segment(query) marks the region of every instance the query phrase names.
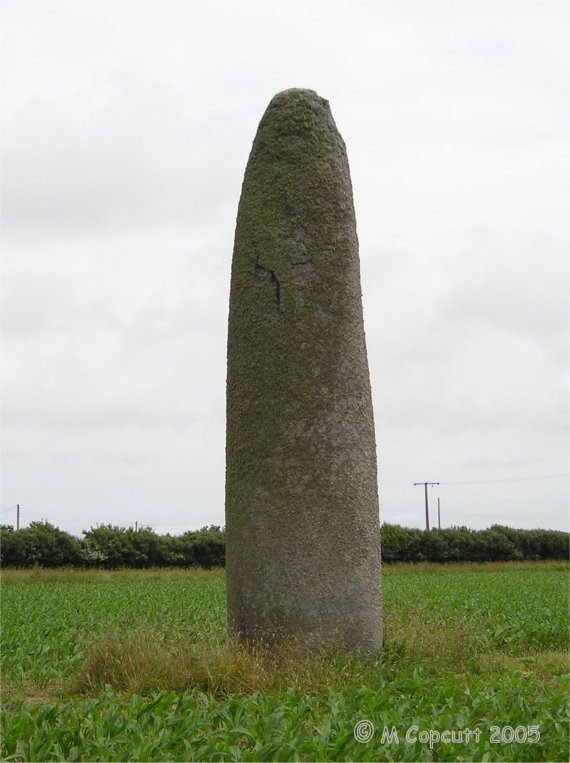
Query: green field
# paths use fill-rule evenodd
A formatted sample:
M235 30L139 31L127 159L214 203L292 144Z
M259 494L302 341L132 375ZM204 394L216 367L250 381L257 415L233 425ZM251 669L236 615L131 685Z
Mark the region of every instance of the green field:
M294 652L279 661L226 645L225 577L223 572L160 571L134 572L6 571L2 577L2 759L7 760L498 760L568 760L568 565L557 563L450 566L403 565L384 568L385 652L372 664L354 655L323 654L308 661ZM365 719L373 724L376 732L367 742L355 739L354 726ZM366 736L372 727L360 724L359 731Z

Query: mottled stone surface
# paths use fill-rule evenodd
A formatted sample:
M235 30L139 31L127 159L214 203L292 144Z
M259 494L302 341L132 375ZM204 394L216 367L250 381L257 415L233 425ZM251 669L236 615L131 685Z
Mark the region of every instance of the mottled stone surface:
M246 169L238 212L232 270L228 338L226 496L228 610L230 632L249 643L291 636L312 649L330 645L376 653L381 647L380 544L375 437L362 311L358 246L351 184L345 145L333 121L328 102L310 90L292 89L275 95L260 122Z

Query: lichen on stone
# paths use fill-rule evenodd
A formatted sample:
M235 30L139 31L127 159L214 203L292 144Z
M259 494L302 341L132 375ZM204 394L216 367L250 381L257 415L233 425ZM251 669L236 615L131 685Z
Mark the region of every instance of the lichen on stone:
M228 600L231 629L244 635L288 632L319 645L340 637L343 644L375 652L380 648L379 531L374 428L362 314L358 244L346 147L334 123L328 102L311 90L292 89L275 95L262 118L247 163L238 211L232 268L228 338L226 497Z

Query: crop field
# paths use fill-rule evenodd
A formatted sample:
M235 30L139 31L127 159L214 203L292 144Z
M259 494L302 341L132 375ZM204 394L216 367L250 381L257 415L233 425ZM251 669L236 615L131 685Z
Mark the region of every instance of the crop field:
M562 761L569 760L568 675L568 565L559 563L496 564L482 565L396 565L383 571L385 647L382 657L370 663L357 655L319 654L308 661L293 648L278 661L270 655L252 654L226 642L225 572L159 571L82 572L35 570L2 573L2 759L15 761L310 760L510 760Z

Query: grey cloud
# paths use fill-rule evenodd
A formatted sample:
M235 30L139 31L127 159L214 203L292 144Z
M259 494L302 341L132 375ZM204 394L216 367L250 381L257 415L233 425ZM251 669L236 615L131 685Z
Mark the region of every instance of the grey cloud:
M293 1L276 9L270 3L101 2L44 4L29 0L5 4L3 172L3 335L4 499L7 505L26 503L56 522L77 521L77 506L85 506L84 521L138 521L170 528L223 522L225 344L232 240L241 181L256 126L272 94L295 85L314 87L329 99L350 158L361 247L365 318L378 433L383 518L422 525L421 497L411 485L415 479L519 476L527 472L563 471L567 462L567 211L564 205L567 146L566 4L511 3L412 4L398 2L343 4ZM536 513L522 500L542 500L533 486L514 486L504 513L472 495L450 495L446 521L480 526L497 516L532 527ZM544 491L543 516L554 526L566 526L563 510L548 511L567 495L559 485Z
M568 335L568 309L567 290L564 275L568 276L567 252L563 242L544 234L505 240L505 236L488 231L477 237L475 242L454 263L454 273L449 280L447 293L438 306L443 321L467 323L485 323L492 328L533 337L547 344L558 334Z
M233 157L227 136L209 122L194 118L184 107L184 93L140 88L135 92L128 82L118 92L116 87L97 99L79 94L73 100L29 102L9 120L4 129L5 152L3 179L5 198L3 210L4 225L79 230L129 226L140 228L183 223L196 229L213 219L239 192L239 176L232 172Z

